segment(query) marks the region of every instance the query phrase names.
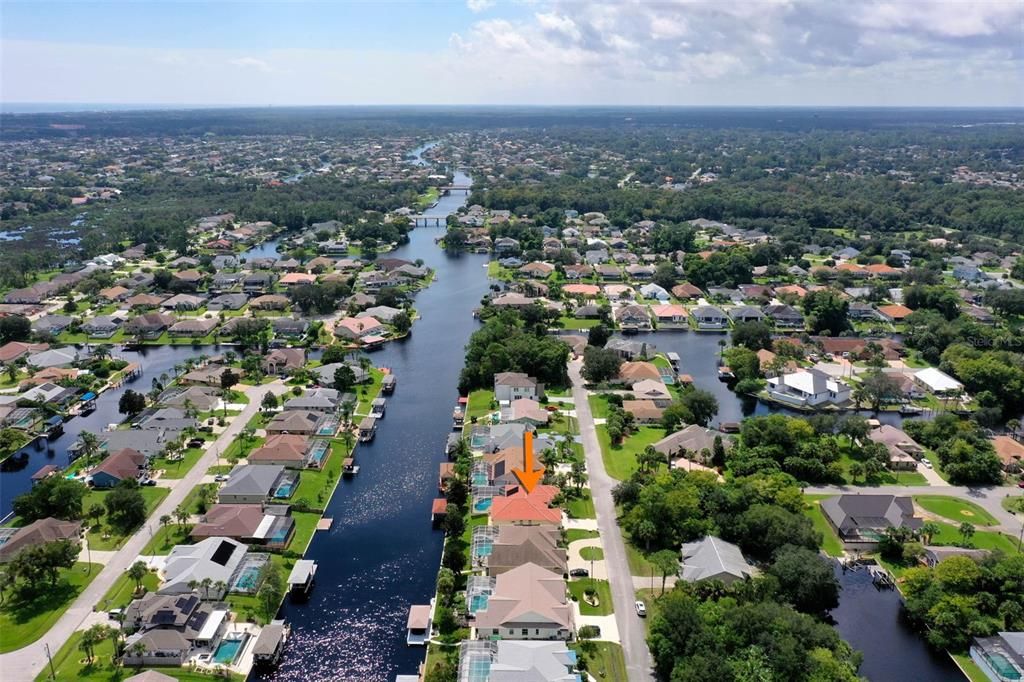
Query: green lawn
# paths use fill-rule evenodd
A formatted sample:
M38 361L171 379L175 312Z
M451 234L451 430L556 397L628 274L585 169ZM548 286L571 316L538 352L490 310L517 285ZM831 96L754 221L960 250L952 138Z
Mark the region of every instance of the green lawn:
M970 539L970 546L977 549L1000 550L1008 554L1017 554L1017 540L1001 533L978 530ZM959 546L963 545L963 539L959 532L959 524L955 525L937 522L941 531L931 538L931 545Z
M106 611L118 608L125 608L133 599L135 585L125 572L111 586L100 602L95 605L95 610ZM159 578L155 572L149 572L142 580L143 586L147 592L155 592L159 587Z
M951 654L951 656L968 679L972 682L989 682L989 678L967 654Z
M585 489L582 492L583 497L574 497L565 504L566 511L570 517L575 519L592 518L596 518L596 513L593 501L589 490Z
M174 546L181 544L190 544L189 535L193 525L179 526L175 521L166 526L159 527L142 551L141 555L168 555ZM155 529L158 524L153 524Z
M599 319L584 319L566 316L561 316L559 319L560 326L565 329L570 330L583 330L592 328L600 324L601 320Z
M46 633L103 567L99 564L89 564L79 561L71 569L61 570L56 586L46 586L35 595L25 599L20 599L8 594L0 608L0 653L17 650L35 641Z
M339 440L332 440L330 452L321 470L307 469L302 471L300 475L299 484L290 501L294 504L304 500L311 508L325 509L340 476L343 461L347 454L345 444Z
M235 462L239 459L246 457L254 449L261 447L265 443L266 437L261 437L243 438L240 436L234 439L221 456L222 459L226 459L230 462Z
M1000 502L1003 509L1015 514L1024 514L1024 496L1004 496Z
M370 382L357 387L358 402L355 413L364 416L369 414L372 401L379 396L382 381L384 376L383 372L375 367L371 367L369 371L371 378Z
M936 495L919 495L914 497L914 501L920 506L927 511L955 522L968 522L976 526L988 526L997 525L997 520L981 507L972 502L948 496Z
M813 499L808 496L808 504L803 512L813 523L816 529L822 533L823 537L822 549L830 556L837 557L843 555L843 545L822 512L820 506L820 500L823 497L815 496L819 499Z
M90 548L94 550L111 550L118 549L134 530L125 535L119 533L105 523L106 515L103 516L98 527L90 527L88 533L88 540ZM139 490L146 502L146 514L150 514L170 492L168 488L157 486L142 486ZM110 491L102 490L89 490L83 500L83 510L87 510L94 504L103 504L105 496Z
M611 445L607 430L602 424L596 427L598 440L601 446L603 462L607 473L617 480L627 480L638 468L636 454L642 452L646 447L664 438L665 434L664 430L659 427L641 426L620 445Z
M568 588L575 601L577 601L582 615L608 615L614 612L609 582L605 580L593 580L589 578L578 579L568 582ZM596 589L599 601L598 606L592 606L583 600L584 591L591 588Z
M292 515L295 521L295 531L292 539L288 547L289 551L301 555L305 552L316 530L316 526L320 518L319 514L308 512L293 512Z
M479 419L489 412L494 399L494 391L486 389L481 389L469 393L465 421L468 425L474 417Z
M640 576L649 576L653 573L658 574L657 569L647 559L645 553L641 549L636 547L630 542L628 538L623 538L631 573Z
M599 538L600 536L599 532L597 531L578 529L570 529L565 532L568 544L579 540Z
M600 682L628 682L622 646L612 642L596 641L575 643L569 646L577 652L581 661L585 663L587 673Z
M604 559L604 553L602 548L598 547L585 547L581 549L580 554L581 558L586 561L600 561Z
M218 487L217 483L209 483L196 486L191 490L182 502L180 506L191 514L199 514L199 498L200 490L204 488L210 489L215 491Z
M595 419L602 418L607 418L609 413L609 404L606 394L594 393L588 393L588 402L591 409L592 415Z
M180 479L185 476L204 454L204 450L200 448L189 448L182 452L183 458L176 461L168 461L163 458L158 458L153 461L153 469L163 469L164 473L160 477L167 479Z
M243 676L232 673L229 677L206 675L200 674L181 667L168 667L122 668L111 663L112 651L112 642L108 639L95 647L93 661L87 664L83 653L78 645L82 636L82 631L73 634L69 639L53 656L53 664L58 682L110 682L123 679L144 670L155 670L183 682L205 682L211 680L229 680L233 682L242 682ZM37 682L43 682L50 679L48 667L36 678Z

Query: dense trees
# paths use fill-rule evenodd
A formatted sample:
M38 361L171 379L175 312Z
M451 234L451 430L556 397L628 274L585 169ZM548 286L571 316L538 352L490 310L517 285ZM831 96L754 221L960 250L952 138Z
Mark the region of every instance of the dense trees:
M27 492L15 498L13 502L13 512L25 522L51 517L67 520L77 520L82 518L83 511L82 504L87 489L79 482L67 479L62 476L50 476L37 483Z
M747 322L737 322L734 326L732 332L732 342L734 346L741 346L753 351L772 348L772 330L766 323L758 321L751 321Z
M817 433L807 420L779 415L748 418L743 422L740 441L728 454L729 468L738 475L747 475L761 471L781 470L803 481L819 483L838 482L842 480L842 469L839 463L839 450L832 433Z
M104 504L107 514L107 520L110 526L124 534L126 534L142 524L145 520L147 515L145 498L141 494L138 484L132 480L122 480L104 497Z
M726 251L716 251L706 258L698 254L687 254L684 261L684 268L687 280L702 288L709 286L734 287L740 284L753 282L752 268L747 248L735 247Z
M513 311L504 311L484 322L484 326L473 333L467 346L465 365L460 375L459 390L463 395L476 388L492 387L494 375L499 372L516 371L525 373L550 386L568 386L567 363L570 348L565 343L547 334L542 325L526 328L520 316Z
M129 389L124 392L119 400L118 409L120 413L130 417L138 414L144 410L146 405L146 399L144 395L135 391Z
M584 362L582 373L589 383L600 383L608 381L614 378L618 375L622 362L621 357L613 351L598 347L588 345L584 352Z
M30 593L39 592L44 586L52 587L56 586L60 570L74 567L80 548L70 541L49 542L27 547L16 554L5 568L9 577Z
M31 323L27 317L20 315L9 315L0 317L0 346L12 341L23 341L28 340L31 335Z
M802 306L807 319L807 324L812 333L817 334L826 333L835 336L849 328L848 316L849 302L837 292L826 289L821 289L809 292L802 300Z
M944 413L930 421L920 420L911 420L904 423L903 429L919 443L934 450L944 471L952 483L962 485L999 483L1002 479L1001 464L984 432L973 422L961 419L952 414Z

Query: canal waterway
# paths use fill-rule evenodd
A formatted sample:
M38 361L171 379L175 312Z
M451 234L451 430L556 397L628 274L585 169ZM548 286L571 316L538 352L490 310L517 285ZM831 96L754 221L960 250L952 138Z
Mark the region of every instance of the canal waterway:
M830 613L842 638L865 655L858 674L873 682L963 682L964 676L947 654L931 649L903 618L900 594L895 590L875 588L867 570L843 570L837 563L835 571L842 588L839 606Z
M452 428L451 414L457 398L456 384L463 362L463 349L476 325L471 313L487 291L486 255L448 255L433 243L444 228L418 228L411 231L410 242L388 256L413 260L420 258L437 273L437 280L417 295L414 305L421 316L415 323L411 335L372 354L374 364L392 369L398 381L374 441L358 445L355 456L361 472L341 482L324 515L333 519L332 530L317 532L305 557L318 563L317 583L307 603L286 602L280 615L293 626L286 657L278 669L264 679L316 681L336 680L385 681L400 673L415 674L425 649L405 645L405 625L410 605L428 603L433 594L437 567L440 561L443 533L431 528L430 503L437 494L438 463L445 461L445 441ZM430 214L445 215L464 203L465 195L444 196ZM469 183L469 178L459 172L456 183Z

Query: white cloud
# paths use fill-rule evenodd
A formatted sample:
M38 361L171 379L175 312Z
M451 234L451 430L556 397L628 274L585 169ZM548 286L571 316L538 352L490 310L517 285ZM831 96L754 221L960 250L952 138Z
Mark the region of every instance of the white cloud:
M494 6L495 2L494 0L467 0L466 4L468 9L474 13L480 13Z
M266 73L270 73L272 70L270 66L265 61L252 57L247 56L237 58L229 59L228 63L235 66L248 69L252 69Z

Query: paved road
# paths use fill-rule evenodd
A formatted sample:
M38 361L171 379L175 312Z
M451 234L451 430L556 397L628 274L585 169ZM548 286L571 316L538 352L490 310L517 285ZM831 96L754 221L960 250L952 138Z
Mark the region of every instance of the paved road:
M805 493L812 494L887 494L906 496L923 495L940 495L960 498L977 504L997 519L999 525L992 527L985 527L984 530L1000 530L1017 538L1022 529L1022 519L1001 507L1001 500L1008 496L1020 497L1024 493L1024 489L1005 487L992 487L976 488L961 486L938 487L934 486L887 486L869 489L852 486L826 486L805 488Z
M188 473L173 487L168 495L150 516L151 521L138 530L120 549L108 557L104 566L88 586L42 638L21 649L0 655L0 678L5 682L30 682L48 665L44 645L48 644L52 654L93 616L93 606L99 603L111 585L134 562L150 539L152 519L158 519L165 514L171 515L175 509L201 480L208 468L216 463L218 453L222 453L259 410L262 397L269 389L280 396L289 388L279 381L267 385L238 387L248 396L250 403L231 422Z
M624 651L628 679L632 682L653 680L652 668L653 664L646 642L646 629L643 621L636 614L634 609L635 595L632 574L630 570L611 492L617 481L606 474L583 379L580 373L582 362L574 361L569 364L569 372L573 385L573 394L588 471L590 487L596 509L599 531L604 549L605 566L609 575L618 634Z

